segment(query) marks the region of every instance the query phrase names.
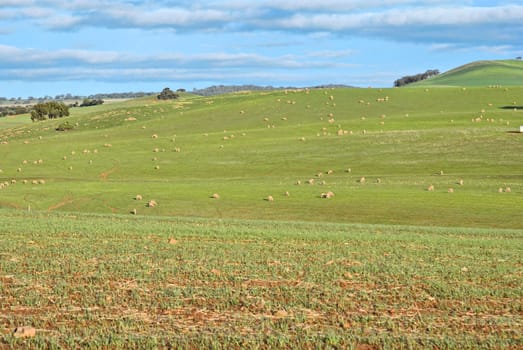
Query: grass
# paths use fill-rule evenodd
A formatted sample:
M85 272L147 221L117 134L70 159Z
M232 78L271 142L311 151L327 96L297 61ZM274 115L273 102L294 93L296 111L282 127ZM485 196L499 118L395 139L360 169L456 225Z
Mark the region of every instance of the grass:
M485 87L489 86L493 87L497 86L501 87L512 86L520 86L523 79L523 61L519 60L498 60L494 61L479 61L470 63L456 68L430 79L412 85L415 86L470 86Z
M521 135L513 132L522 122L522 111L507 107L517 105L523 89L444 88L440 89L347 89L232 94L207 98L187 95L175 102L161 102L148 98L74 110L68 119L75 129L67 132L54 131L60 120L0 129L0 148L2 152L0 182L17 182L1 190L0 206L9 208L127 214L135 208L140 215L251 219L266 219L387 224L521 228L519 208L523 205L523 168ZM156 208L146 208L145 203L133 200L137 193L159 202ZM332 191L337 195L329 201L320 199L320 193ZM45 185L31 185L32 180L45 180ZM511 193L498 193L498 188L511 188ZM220 193L220 201L209 198L214 193ZM315 179L315 186L303 185L310 179ZM263 200L270 195L276 199L273 203ZM436 187L434 193L425 190L432 184ZM363 175L367 180L364 186L358 182ZM388 102L375 102L388 95ZM338 130L346 131L346 135L338 136ZM457 185L460 179L464 179L464 186Z
M494 230L401 226L178 218L66 213L30 213L3 209L0 213L1 279L0 318L0 348L150 348L328 348L376 349L381 348L430 348L467 349L518 348L523 346L520 330L523 325L521 244L523 236L522 230ZM37 337L26 340L16 339L8 333L18 325L31 325L37 329Z
M28 115L0 121L0 348L248 348L459 349L522 348L522 274L523 141L518 130L523 118L521 103L523 88L445 88L359 89L324 89L230 94L205 98L186 94L177 101L159 101L149 98L73 110L68 120L75 130L60 133L54 129L63 119L30 124ZM11 331L22 324L37 328L36 338L14 339ZM327 190L335 193L334 199L319 198ZM159 204L153 208L145 204L153 198Z

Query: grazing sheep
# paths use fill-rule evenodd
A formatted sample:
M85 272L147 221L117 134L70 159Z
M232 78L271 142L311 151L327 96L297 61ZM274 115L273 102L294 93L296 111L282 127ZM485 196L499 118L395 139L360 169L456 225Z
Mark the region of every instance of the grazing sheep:
M378 177L376 181L379 185L381 183L381 179L379 178Z
M135 200L141 200L144 198L139 194L138 193L135 197Z
M147 207L153 208L154 207L158 204L157 203L155 200L151 200L147 203Z
M314 184L314 179L310 179L306 181L307 184L312 185Z
M158 135L157 134L153 134L152 137L154 139L158 138Z
M291 194L287 191L283 194L287 197L291 196L289 195Z
M462 179L459 180L459 185L462 186L464 185L464 180Z
M448 191L448 193L454 193L454 189L453 188L449 188Z
M12 179L11 182L11 184L16 184L17 182L17 180L16 179Z
M274 201L274 198L270 195L268 196L267 196L266 200L270 202Z
M499 187L501 188L498 188L498 193L502 193L503 192L503 188Z
M301 181L299 180L297 180L296 183L296 185L301 185Z
M158 166L157 164L154 168L155 170L159 170L160 168L159 164Z
M135 207L133 210L132 209L130 213L134 215L138 214L137 213L137 211Z
M427 188L427 191L433 192L434 191L434 187L435 186L431 185Z
M326 192L328 193L321 193L320 197L323 198L329 199L330 198L334 197L334 193L330 191Z
M220 195L217 193L213 193L211 197L211 198L216 199L220 199Z
M505 192L510 193L511 192L511 188L510 187L506 187L505 190Z
M38 183L38 181L36 180L32 180L32 182L31 182L33 185L37 185Z
M347 173L351 173L352 172L351 168L347 168L346 171Z
M329 175L333 174L333 170L328 170L327 173L327 175Z
M366 178L365 177L361 177L359 180L360 185L361 184L365 184L366 180Z

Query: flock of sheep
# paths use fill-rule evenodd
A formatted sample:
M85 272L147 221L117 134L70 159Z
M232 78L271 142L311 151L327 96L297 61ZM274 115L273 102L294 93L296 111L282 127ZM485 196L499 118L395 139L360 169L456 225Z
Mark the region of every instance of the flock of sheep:
M323 176L333 174L333 170L328 170L324 173L319 173L315 176L304 181L300 180L296 181L295 185L300 185L303 183L309 185L326 185L326 181L323 180ZM13 178L11 181L0 182L0 190L18 183L38 185L46 184L44 179L26 179L18 180ZM322 128L322 133L318 133L317 136L326 135L330 135L329 130L336 122L334 113L330 112L320 117L320 120L328 122L327 126ZM317 198L330 199L336 196L332 190L326 191L319 191ZM324 93L327 98L324 104L334 107L336 106L334 95L330 94L325 89ZM344 130L338 123L336 136L353 135L353 130ZM485 110L481 110L480 115L471 120L475 123L485 120L488 122L496 122L489 118L484 119ZM145 207L152 208L156 207L158 204L153 198L145 202ZM26 160L22 161L22 167L31 163L35 165L43 164L43 160L40 159L30 162ZM375 102L380 103L386 103L390 100L389 96L375 98ZM271 123L269 116L262 119L268 129L276 126ZM511 188L507 186L503 187L499 187L498 192L503 193L511 193ZM235 138L234 134L230 134L222 137L222 141L228 141ZM363 176L356 181L361 185L365 185L369 181ZM153 153L165 152L165 148L153 147ZM272 194L262 198L269 202L273 202L275 198ZM311 94L309 89L304 90L290 91L285 91L286 96L292 92L303 91L307 94ZM431 192L435 192L435 186L431 183L425 190ZM221 198L218 193L212 193L209 198L217 200ZM367 105L371 105L371 102L360 99L358 103ZM286 103L294 106L297 102L291 99L287 99ZM143 201L142 195L138 194L134 198L135 201ZM159 134L155 133L149 137L155 140L160 138ZM112 143L106 143L102 146L106 148L112 148ZM127 121L136 121L136 118L130 116L125 119ZM384 125L385 114L382 114L380 124ZM304 135L298 139L303 142L308 141ZM447 192L454 193L454 187L448 187ZM461 178L457 183L460 186L464 186L464 182ZM160 165L156 164L153 167L155 171L160 169ZM180 147L175 147L173 152L180 152ZM18 167L17 172L22 173L24 168ZM84 150L83 154L90 154L91 150ZM283 195L287 197L291 194L287 190ZM245 110L240 110L240 115L246 115ZM281 117L281 121L287 121L287 117ZM130 213L137 214L136 207ZM376 183L381 183L381 179L377 178ZM159 158L155 157L152 160L156 162ZM282 102L282 98L278 98L277 102ZM366 134L367 130L363 130L361 134ZM67 160L68 156L63 156L63 160ZM351 173L350 167L346 172ZM360 118L365 121L365 116ZM70 155L75 155L74 150ZM71 165L68 170L73 170ZM24 144L30 144L26 140ZM99 152L94 149L93 153ZM8 142L4 141L1 143L5 144ZM312 107L306 106L309 110ZM245 132L241 135L245 136Z

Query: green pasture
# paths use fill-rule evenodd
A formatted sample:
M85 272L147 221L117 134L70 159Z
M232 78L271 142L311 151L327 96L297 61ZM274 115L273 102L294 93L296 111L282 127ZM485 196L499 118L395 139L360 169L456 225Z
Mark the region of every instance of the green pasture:
M517 132L523 121L523 88L505 88L314 89L231 94L212 97L199 97L187 94L175 101L160 101L148 98L86 108L71 109L71 117L35 123L27 122L28 116L17 117L18 125L8 118L0 118L0 182L6 183L0 191L0 207L42 211L73 211L106 214L128 214L135 210L138 215L250 219L262 219L468 227L521 228L521 209L523 205L523 137ZM65 120L76 126L73 131L59 132L54 129ZM319 198L330 190L336 196L328 199ZM150 199L158 203L154 208L145 206ZM210 198L216 192L220 199ZM134 199L139 193L144 200Z
M61 349L131 349L183 348L228 349L517 349L523 347L522 262L523 231L517 230L415 227L398 225L376 225L190 218L23 211L1 209L0 217L0 348ZM35 327L37 335L32 338L14 338L12 330L22 325Z

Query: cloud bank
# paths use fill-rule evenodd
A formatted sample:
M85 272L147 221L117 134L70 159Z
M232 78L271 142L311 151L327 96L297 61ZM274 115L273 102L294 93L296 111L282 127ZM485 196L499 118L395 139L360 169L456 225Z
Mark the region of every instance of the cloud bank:
M353 42L365 40L411 45L424 45L428 52L461 52L473 50L497 53L514 53L523 43L523 5L501 1L469 1L425 0L324 0L320 2L262 0L257 1L241 0L177 0L144 1L136 0L0 0L0 81L80 81L88 79L98 81L225 81L240 80L251 83L289 80L293 82L303 81L305 77L342 77L332 71L351 71L362 64L350 61L356 57L379 55L387 56L388 52L363 52L373 49L357 47ZM88 36L94 32L108 43L104 46L90 41L83 48L71 38ZM172 41L163 43L139 42L143 33L149 38L163 35ZM37 41L32 42L27 33L36 33ZM115 43L119 40L118 48L111 48L111 40ZM388 71L383 73L388 79L393 73ZM214 42L221 39L222 49ZM53 45L42 44L42 38ZM151 50L137 50L138 46Z

